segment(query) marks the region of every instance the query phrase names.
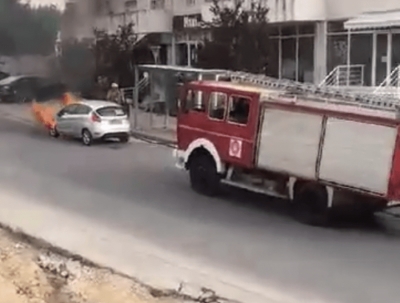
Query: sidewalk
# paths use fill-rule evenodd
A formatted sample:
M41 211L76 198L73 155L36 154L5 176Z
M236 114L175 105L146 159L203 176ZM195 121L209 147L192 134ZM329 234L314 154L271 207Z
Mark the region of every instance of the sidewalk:
M133 113L131 119L133 136L154 141L173 146L176 145L176 136L177 122L175 117L165 117L165 115L158 115L154 113L139 111L137 114L137 120L135 124L135 116ZM135 125L138 128L134 129Z
M145 140L154 141L161 144L167 145L172 147L176 145L176 117L168 117L166 124L165 116L144 112L140 110L137 114L137 122L133 113L130 119L132 126L132 135L137 138ZM0 104L0 119L4 118L26 124L27 125L36 125L31 113L31 104ZM136 128L134 128L135 124Z

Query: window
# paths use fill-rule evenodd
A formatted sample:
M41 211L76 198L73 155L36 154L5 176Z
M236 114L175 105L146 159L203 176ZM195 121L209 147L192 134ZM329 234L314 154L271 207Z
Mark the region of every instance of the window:
M206 106L206 97L204 93L200 91L189 90L187 93L185 105L185 110L186 112L191 110L194 111L201 112L205 112Z
M91 112L91 108L85 105L78 105L78 106L76 110L76 114L81 115L87 115Z
M194 0L186 0L186 5L189 6L194 6L196 3L196 1Z
M209 116L209 117L213 119L222 120L225 118L225 114L227 105L227 95L223 93L216 92L212 92L210 95Z
M232 96L230 99L229 114L228 121L235 123L246 125L248 121L250 109L250 101L248 98Z
M97 114L102 117L110 117L125 116L126 114L125 110L121 107L117 106L106 106L108 107L104 107L97 110Z
M60 117L64 116L65 114L72 115L70 114L75 114L75 111L77 107L77 104L72 104L70 105L69 105L65 107L61 110L58 112L57 116Z
M160 9L164 9L165 7L165 0L151 0L150 5L151 9L153 10Z
M128 11L131 10L137 9L137 0L127 0L129 1L125 1L125 7Z

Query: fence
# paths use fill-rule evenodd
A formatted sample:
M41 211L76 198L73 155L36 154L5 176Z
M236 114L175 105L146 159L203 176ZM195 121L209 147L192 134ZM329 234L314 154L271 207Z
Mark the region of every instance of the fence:
M397 67L393 69L389 76L374 90L373 94L377 95L388 96L398 98L400 98L400 66L397 66Z
M364 65L339 65L332 70L319 85L320 87L329 86L341 87L356 86L364 86Z

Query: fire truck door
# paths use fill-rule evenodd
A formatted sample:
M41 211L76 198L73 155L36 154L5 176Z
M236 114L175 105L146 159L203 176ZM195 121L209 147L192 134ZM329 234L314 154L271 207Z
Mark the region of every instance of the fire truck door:
M250 96L229 95L226 114L225 127L221 129L224 133L220 140L219 140L223 146L224 153L222 156L229 162L237 163L246 166L251 166L253 162L253 157L255 124L252 111L254 111L254 101Z

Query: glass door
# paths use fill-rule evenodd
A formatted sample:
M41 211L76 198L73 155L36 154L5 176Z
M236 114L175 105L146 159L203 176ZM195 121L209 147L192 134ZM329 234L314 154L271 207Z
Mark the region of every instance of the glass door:
M392 53L391 72L392 72L396 70L397 71L392 74L391 85L393 85L399 88L400 86L400 33L395 33L393 34L392 35L392 47L391 51Z
M388 36L387 32L382 34L378 34L377 37L377 41L376 62L376 85L378 86L386 79L387 75L387 65L388 55L387 48L388 40Z

